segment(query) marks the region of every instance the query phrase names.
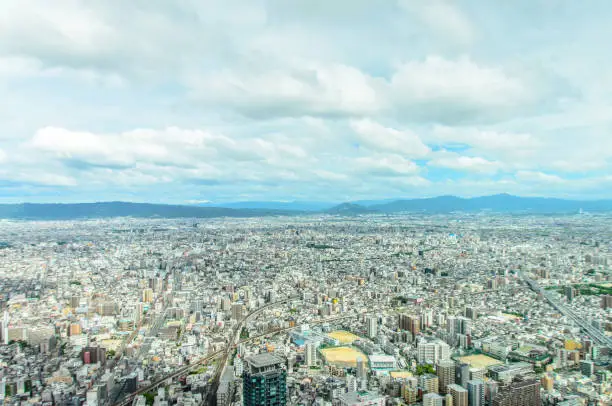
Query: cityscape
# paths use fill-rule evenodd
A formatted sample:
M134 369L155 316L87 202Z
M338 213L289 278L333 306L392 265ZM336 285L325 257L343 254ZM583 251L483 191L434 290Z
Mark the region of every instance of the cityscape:
M182 219L115 218L67 221L3 220L0 229L3 318L0 333L1 396L5 404L112 405L393 405L602 405L611 404L612 278L610 274L612 217L606 214L531 215L525 214L465 213L423 215L406 213L350 215L315 214L248 218Z
M0 406L612 406L612 51L612 0L0 0Z

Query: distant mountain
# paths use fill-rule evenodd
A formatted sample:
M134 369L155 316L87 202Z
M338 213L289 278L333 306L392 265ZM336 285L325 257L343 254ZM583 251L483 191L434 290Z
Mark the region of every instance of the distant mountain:
M209 203L199 204L199 206L206 207L216 207L240 209L260 209L277 210L300 211L321 211L332 207L338 203L322 202L296 201L287 202L271 201L245 201L243 202Z
M352 215L369 214L376 213L376 210L352 203L343 203L333 207L324 212L328 214L339 215Z
M285 210L253 209L237 209L214 207L207 207L172 205L122 202L102 202L100 203L53 204L34 204L30 203L18 204L0 204L0 218L11 219L37 219L50 220L115 217L170 218L181 218L185 217L202 218L227 217L252 217L286 215L294 215L298 212Z
M457 211L468 212L480 211L507 212L548 213L566 213L577 212L582 209L588 212L599 212L612 211L612 200L584 201L569 200L553 198L525 197L519 197L506 194L495 195L472 198L462 198L454 196L444 196L420 199L397 200L392 202L367 206L368 208L387 213L406 212L416 212L445 213Z
M276 206L269 202L235 203L233 207L171 205L142 203L112 202L65 204L0 204L0 218L9 219L31 219L54 220L92 218L122 217L161 218L182 218L251 217L310 214L315 213L350 216L377 213L398 213L402 212L423 213L476 212L480 211L547 214L576 213L581 209L587 212L612 212L612 200L580 201L551 198L528 198L501 194L472 198L463 198L452 196L443 196L431 198L399 200L368 204L343 203L334 207L332 203L278 202Z

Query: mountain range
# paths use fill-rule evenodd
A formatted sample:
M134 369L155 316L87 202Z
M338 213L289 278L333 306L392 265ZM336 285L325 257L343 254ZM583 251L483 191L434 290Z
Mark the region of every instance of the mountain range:
M384 214L408 212L417 213L484 212L559 214L576 213L582 210L586 212L612 212L612 200L572 200L553 198L521 197L504 194L470 198L464 198L453 196L444 196L429 198L375 201L349 202L339 204L320 202L242 202L196 205L175 205L121 202L79 203L64 204L54 203L42 203L0 204L0 219L41 219L45 220L118 217L165 218L199 218L280 216L318 213L327 215L348 216L371 214Z

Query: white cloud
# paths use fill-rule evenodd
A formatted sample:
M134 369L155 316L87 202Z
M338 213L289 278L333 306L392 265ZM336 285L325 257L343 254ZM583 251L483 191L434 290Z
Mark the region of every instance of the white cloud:
M474 41L475 35L475 30L473 25L465 14L450 1L444 0L429 0L425 1L415 0L399 0L400 6L405 9L409 15L416 15L425 23L428 28L441 35L445 41L465 45L469 45Z
M490 161L481 157L477 157L463 156L458 154L444 151L446 152L439 153L441 152L436 153L436 157L429 162L427 165L461 171L478 173L491 174L500 170L502 166L500 162Z
M450 60L435 56L431 56L422 61L409 61L400 66L391 79L393 99L400 107L421 106L449 110L447 114L453 114L455 119L460 120L461 113L467 116L479 110L485 111L502 108L515 107L522 103L529 101L531 96L529 91L522 82L508 75L501 70L496 68L479 65L466 56L457 60Z
M382 125L369 119L363 119L361 120L353 120L350 124L360 144L369 149L376 151L399 153L408 158L419 158L427 156L430 152L430 148L422 142L420 138L415 134L407 130L402 131Z
M381 90L384 84L381 80L370 77L355 68L343 65L324 65L312 64L310 65L261 72L245 71L241 72L231 71L222 71L204 77L194 76L188 79L188 83L192 88L192 96L196 99L203 100L212 104L221 103L228 105L247 115L254 116L291 116L312 115L317 116L354 115L376 113L384 108L386 101Z
M566 182L564 179L556 175L535 171L518 171L515 176L519 181L524 182L531 182L541 184L562 184Z
M355 173L364 173L373 175L388 176L410 175L418 173L420 170L419 166L415 163L402 157L402 156L394 154L387 155L375 154L376 155L356 158L353 163L355 166Z

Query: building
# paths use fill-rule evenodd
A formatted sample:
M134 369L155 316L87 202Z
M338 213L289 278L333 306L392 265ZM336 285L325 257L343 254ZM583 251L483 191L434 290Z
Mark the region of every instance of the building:
M470 379L470 365L466 363L461 363L456 365L455 370L455 383L463 387L463 388L467 388L467 383Z
M151 288L147 288L143 290L142 301L145 303L152 303L153 301L153 291Z
M377 336L378 332L378 321L376 317L369 317L366 319L367 335L370 338L374 338Z
M234 391L234 370L230 367L225 370L222 375L220 379L219 384L216 395L217 402L217 406L226 406L231 404L232 399Z
M440 393L446 394L448 385L455 383L455 365L454 361L450 360L440 360L437 365L437 374L439 381L439 385Z
M245 359L246 364L243 376L243 406L282 406L286 405L286 372L284 368L284 361L281 357L271 353L262 353Z
M367 376L368 370L367 362L363 357L359 357L356 362L356 372L358 381L362 382L367 380Z
M485 406L485 389L483 380L471 380L467 382L468 400L469 406Z
M554 379L552 376L548 375L544 375L541 379L541 385L544 390L549 391L549 392L553 390L554 386Z
M494 380L508 383L512 381L516 376L521 375L525 375L533 373L533 365L529 363L523 362L519 362L510 364L502 365L498 365L489 367L489 376Z
M437 376L432 374L425 374L420 376L420 381L419 383L424 393L432 393L439 394L439 381Z
M84 347L81 352L81 358L84 364L92 364L99 363L102 365L106 365L106 349L99 347Z
M594 362L590 361L586 361L582 360L584 361L580 361L580 368L582 375L589 377L593 375L595 372L595 366Z
M540 391L540 385L539 381L530 379L526 380L519 379L501 390L497 394L492 401L492 406L541 406Z
M339 406L384 406L386 401L385 397L378 394L372 393L365 391L361 391L357 392L350 392L344 393L339 396Z
M603 309L607 309L611 307L612 307L612 295L602 295L600 301L601 299L601 308Z
M397 369L397 363L395 357L388 355L369 355L370 367L373 369Z
M246 315L246 311L245 306L241 303L235 303L231 305L231 318L235 320L240 320Z
M453 406L468 406L468 391L464 388L456 384L452 384L447 387L448 393L452 396L453 402Z
M423 396L423 406L443 406L444 398L445 397L438 395L440 394L432 393L428 393L424 395Z
M443 342L439 340L435 341L430 341L420 340L417 346L417 359L419 363L426 363L437 364L441 360L445 360L450 359L450 348L448 344Z
M565 289L565 295L568 302L570 302L574 299L575 295L575 289L571 286L566 286Z
M313 343L307 343L305 346L305 362L307 366L316 366L317 364L317 345Z

